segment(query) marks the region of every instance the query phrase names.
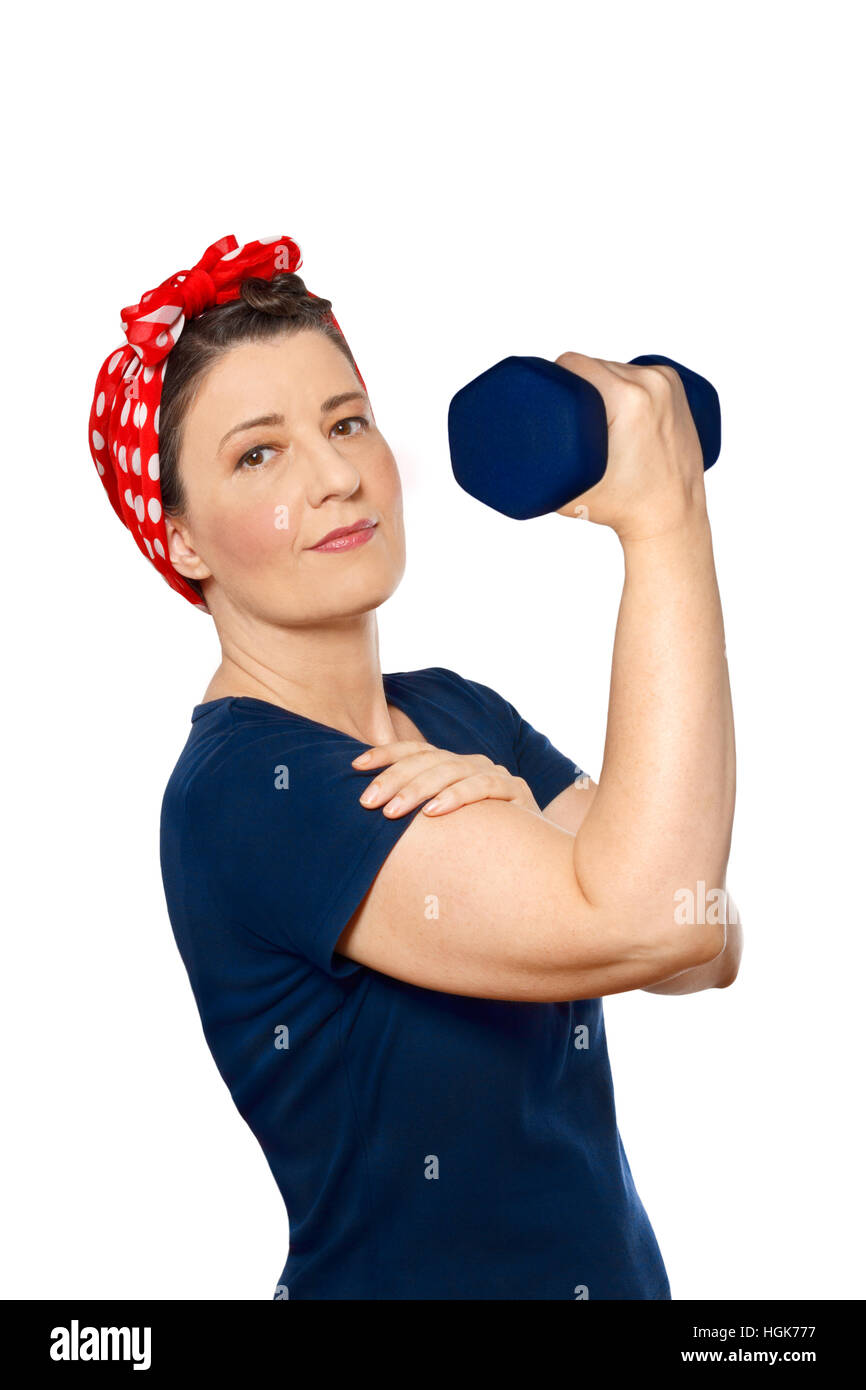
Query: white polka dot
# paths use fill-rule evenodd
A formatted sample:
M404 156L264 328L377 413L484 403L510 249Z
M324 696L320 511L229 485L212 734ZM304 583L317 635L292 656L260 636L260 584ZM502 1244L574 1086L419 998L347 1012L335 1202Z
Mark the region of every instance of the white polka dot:
M105 402L105 396L104 392L100 392L97 398L96 405L96 413L97 417L101 416L104 410Z
M159 458L158 453L153 453L148 460L148 473L151 479L156 480L159 476Z
M131 461L132 470L137 475L141 475L141 453L139 448L136 448L133 453Z
M279 234L275 236L263 237L258 239L260 245L267 245L272 244L280 240L280 236Z
M151 367L145 367L143 371L143 379L145 383L149 383L152 378L154 374L154 369Z
M162 509L159 500L155 498L151 498L148 502L147 507L148 515L153 523L157 523L161 517Z
M221 258L221 260L226 261L232 260L240 254L242 248L240 247L226 253Z
M153 549L150 543L147 538L144 538L144 543L147 549L148 554L150 559L154 559L154 554Z
M121 349L113 355L108 365L108 373L112 374L116 369L123 356L123 350Z
M105 442L103 436L98 432L94 430L92 433L92 439L94 447L98 450L102 450L105 446Z
M168 336L164 331L157 336L156 341L156 346L161 347L165 345L168 341Z
M146 403L142 401L139 408L139 416L138 425L139 429L143 427L147 419L148 409Z
M129 416L131 403L129 397L126 398L121 414L120 421L121 427L125 427Z
M128 471L126 453L126 446L121 446L118 451L117 455L119 464L123 471Z
M158 538L154 540L154 547L158 555L164 559L165 558L165 554L163 546L160 540Z
M137 402L134 408L132 419L133 427L138 429L139 405Z
M134 500L134 504L136 515L139 521L140 522L144 520L145 510L144 501L142 495L137 495Z
M130 489L126 489L124 493L124 499L128 507L132 508L134 504L132 493Z
M98 472L100 476L104 476L105 470L102 464L97 460L96 467L97 465Z
M161 406L157 406L154 416L153 425L154 431L158 436L159 430L159 424L160 412Z

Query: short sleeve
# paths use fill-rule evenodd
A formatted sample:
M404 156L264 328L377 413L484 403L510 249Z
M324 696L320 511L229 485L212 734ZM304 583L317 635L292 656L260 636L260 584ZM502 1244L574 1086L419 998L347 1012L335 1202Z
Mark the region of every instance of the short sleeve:
M363 899L390 852L420 810L420 805L397 819L387 818L380 807L366 809L358 800L378 769L356 770L350 761L367 746L333 730L276 723L248 738L239 731L218 767L198 779L189 808L198 819L197 838L209 877L219 893L219 912L267 945L295 953L334 978L351 975L362 967L333 950L338 938Z
M484 706L487 717L500 722L511 750L516 773L527 782L539 807L544 810L559 793L587 775L577 763L560 750L542 733L520 714L514 706L490 687L480 682L463 678L466 685Z
M539 807L544 810L559 793L587 775L579 765L553 745L548 737L539 731L509 705L514 720L514 745L519 774L528 784Z

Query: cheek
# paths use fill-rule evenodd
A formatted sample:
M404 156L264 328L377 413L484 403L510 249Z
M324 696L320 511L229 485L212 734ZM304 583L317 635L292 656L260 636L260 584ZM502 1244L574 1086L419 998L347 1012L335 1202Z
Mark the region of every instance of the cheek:
M375 489L377 499L385 506L399 503L402 497L401 481L395 458L390 449L385 448L374 460L367 479L371 486L371 490Z
M253 564L261 565L271 558L282 557L291 552L297 532L297 522L292 508L285 504L275 504L260 500L228 514L213 517L209 531L215 562L218 557L234 566L247 567Z

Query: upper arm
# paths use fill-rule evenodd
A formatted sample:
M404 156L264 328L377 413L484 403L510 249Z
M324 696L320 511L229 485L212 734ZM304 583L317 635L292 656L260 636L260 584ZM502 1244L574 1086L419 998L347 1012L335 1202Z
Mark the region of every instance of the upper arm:
M479 997L547 1001L587 998L638 988L706 957L707 933L660 924L657 929L636 912L630 920L613 919L588 903L582 894L573 867L573 834L515 804L491 800L468 805L440 818L415 817L388 856L335 946L347 958L420 987Z
M652 924L641 910L615 916L593 907L582 894L574 868L573 841L597 791L595 783L491 687L445 672L482 702L484 717L502 723L511 744L513 764L530 787L544 814L541 818L509 802L476 802L440 818L416 817L390 853L339 938L336 949L346 957L418 986L481 997L552 1001L594 997L639 988L708 958L708 933L675 928L673 920Z

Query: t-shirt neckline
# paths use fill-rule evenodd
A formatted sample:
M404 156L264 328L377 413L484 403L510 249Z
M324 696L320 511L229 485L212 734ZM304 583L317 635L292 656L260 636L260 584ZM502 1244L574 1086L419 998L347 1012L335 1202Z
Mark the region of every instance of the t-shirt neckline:
M193 708L192 715L193 722L219 707L230 703L244 707L261 707L313 727L323 730L367 747L364 742L345 732L275 703L248 696L224 696L213 700L200 703ZM404 677L409 673L402 672L381 674L388 704L395 706L410 718L421 735L424 742L432 742L422 728L411 706L411 699L407 703L405 691L395 699L394 682Z

